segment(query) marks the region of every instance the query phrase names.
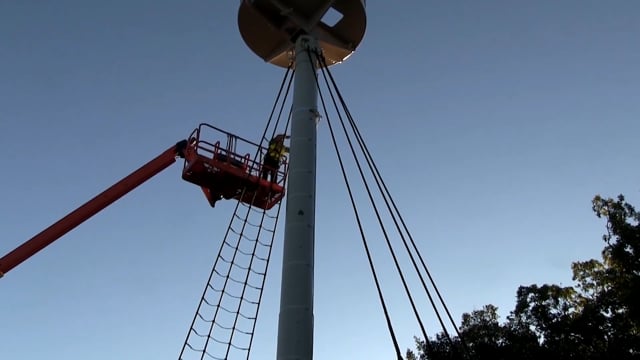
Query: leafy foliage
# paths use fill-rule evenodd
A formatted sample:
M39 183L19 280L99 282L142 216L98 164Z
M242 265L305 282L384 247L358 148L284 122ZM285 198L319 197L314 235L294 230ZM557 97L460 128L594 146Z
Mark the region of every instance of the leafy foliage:
M575 286L563 287L552 284L520 286L517 292L515 307L504 323L500 323L496 306L490 305L463 315L460 330L462 339L455 337L451 339L441 333L427 340L416 339L416 351L407 350L406 360L509 359L640 359L640 215L621 195L616 199L595 197L592 202L595 215L607 221L607 232L603 237L605 244L602 254L602 261L593 259L571 264Z

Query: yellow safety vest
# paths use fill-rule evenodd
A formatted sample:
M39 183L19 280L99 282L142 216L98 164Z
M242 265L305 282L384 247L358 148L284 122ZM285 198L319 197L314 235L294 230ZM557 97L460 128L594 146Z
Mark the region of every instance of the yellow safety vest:
M277 141L272 140L269 144L268 150L268 154L271 158L280 159L288 152L289 148L284 145L283 142Z

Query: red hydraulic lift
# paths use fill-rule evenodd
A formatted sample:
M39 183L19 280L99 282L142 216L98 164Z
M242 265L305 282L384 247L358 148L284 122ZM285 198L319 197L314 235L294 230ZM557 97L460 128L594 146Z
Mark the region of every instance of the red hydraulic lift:
M262 178L261 174L263 170L260 163L251 159L250 154L240 155L236 154L236 144L238 140L258 148L258 154L264 154L266 150L261 146L207 124L201 124L192 134L189 139L180 141L166 150L156 157L73 211L12 251L0 258L0 278L8 272L111 204L176 162L177 157L185 159L182 175L183 179L200 186L212 207L220 199L236 199L262 209L268 210L283 199L285 190L286 168L278 170L276 180L268 181ZM227 139L226 146L222 145L220 141L213 143L200 139L202 129L210 129L225 134Z

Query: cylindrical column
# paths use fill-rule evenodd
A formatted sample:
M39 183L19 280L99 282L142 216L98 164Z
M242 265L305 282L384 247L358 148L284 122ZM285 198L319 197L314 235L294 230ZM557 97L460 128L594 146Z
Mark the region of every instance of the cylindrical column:
M277 360L311 360L313 356L313 304L314 258L315 196L316 142L317 104L316 66L314 53L318 50L316 40L308 36L301 36L296 43L295 70L288 181L281 292L277 350ZM311 50L311 57L307 52Z

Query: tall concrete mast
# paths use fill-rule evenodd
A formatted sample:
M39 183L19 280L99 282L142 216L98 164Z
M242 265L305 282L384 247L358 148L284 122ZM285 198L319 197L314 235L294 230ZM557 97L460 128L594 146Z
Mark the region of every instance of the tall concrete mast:
M316 72L318 66L316 54L321 54L328 65L339 63L351 55L364 36L366 25L365 0L243 0L240 5L238 21L241 34L248 47L265 61L281 67L294 66L295 70L292 120L285 228L277 354L277 360L311 360L313 356L313 314L314 252L316 160L316 127L318 118ZM329 19L328 13L334 17Z

